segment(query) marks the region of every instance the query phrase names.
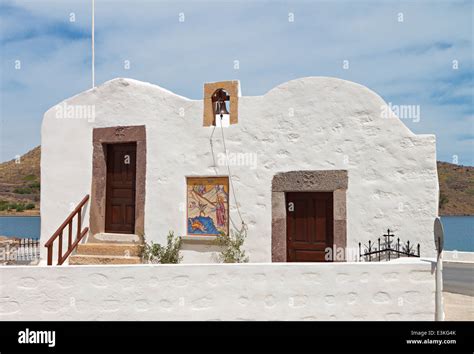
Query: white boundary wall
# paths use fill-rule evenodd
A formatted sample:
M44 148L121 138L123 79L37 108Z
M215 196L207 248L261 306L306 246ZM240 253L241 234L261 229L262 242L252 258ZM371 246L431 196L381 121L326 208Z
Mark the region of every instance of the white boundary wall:
M470 263L474 263L474 252L470 252L450 251L443 251L443 262L453 262Z
M309 263L165 265L75 266L49 267L44 266L28 267L9 266L0 268L0 320L7 320L434 320L435 302L435 265L428 261L414 260L400 263L392 262L370 263Z

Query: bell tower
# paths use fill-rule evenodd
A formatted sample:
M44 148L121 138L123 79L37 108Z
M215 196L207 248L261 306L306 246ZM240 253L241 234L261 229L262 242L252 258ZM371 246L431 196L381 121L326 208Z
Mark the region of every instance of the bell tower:
M203 126L216 126L216 115L221 117L225 114L229 114L229 124L237 124L238 120L238 100L241 95L240 87L240 83L237 79L232 81L225 81L209 83L204 83L204 101L203 122Z

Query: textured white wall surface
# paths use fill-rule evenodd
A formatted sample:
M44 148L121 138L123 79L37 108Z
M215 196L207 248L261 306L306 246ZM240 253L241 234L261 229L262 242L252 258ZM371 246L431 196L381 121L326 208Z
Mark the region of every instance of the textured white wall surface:
M0 268L0 320L7 320L434 320L434 301L435 283L432 263L423 261L412 261L401 263L386 262L374 263L285 263L259 264L158 265L82 266L50 267L19 267L9 266Z
M403 240L421 244L422 256L431 257L435 255L433 236L433 220L437 216L438 194L435 143L434 135L415 135L397 118L383 118L382 114L385 103L382 98L364 86L339 79L320 77L310 77L284 83L261 96L239 98L239 123L224 129L229 153L256 155L256 169L249 165L231 166L237 197L244 219L250 227L245 247L252 262L271 262L271 180L276 173L297 170L317 170L340 169L348 170L347 211L347 246L357 251L358 243L381 236L389 227ZM226 165L219 164L218 155L224 151L219 127L214 134L215 167L209 138L213 128L202 126L203 100L190 100L151 84L128 79L116 79L63 101L59 107L94 107L96 119L79 118L58 118L58 107L53 107L45 113L42 127L41 192L41 239L44 244L69 213L70 208L91 191L92 162L92 128L124 125L146 125L147 153L145 227L146 238L163 243L169 230L174 230L178 236L186 233L186 176L227 175ZM211 262L213 257L205 245L188 246L183 249L184 262ZM231 195L231 218L240 226L234 201Z

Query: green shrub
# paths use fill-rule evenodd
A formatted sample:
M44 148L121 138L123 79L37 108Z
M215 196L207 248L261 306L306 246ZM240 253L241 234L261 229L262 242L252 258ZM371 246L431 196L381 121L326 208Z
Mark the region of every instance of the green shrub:
M449 202L449 200L447 196L442 193L440 193L439 203L439 207L441 208Z
M15 204L15 205L14 209L18 212L23 212L25 209L25 205L23 204Z
M249 260L248 256L246 256L245 251L241 249L246 238L246 230L242 229L241 231L231 230L231 234L228 236L221 236L217 237L216 241L216 245L220 246L221 250L218 256L219 261L226 263L247 263Z
M30 184L29 183L29 188L34 189L40 189L40 182L34 182Z
M35 175L29 174L31 175L28 175L23 178L25 182L26 181L34 181L37 177Z
M17 203L5 201L1 200L3 201L0 201L0 211L4 211L15 210L18 212L22 212L25 210L30 210L35 208L35 204L31 203L26 204L24 203Z
M32 189L27 187L22 187L24 188L18 188L14 189L14 191L13 192L17 194L29 194L33 193Z
M171 230L167 237L167 243L165 247L157 243L152 242L149 244L145 242L142 254L142 258L145 262L150 263L159 263L164 264L171 263L176 264L181 262L182 258L180 254L181 240L179 237L175 237L173 232Z

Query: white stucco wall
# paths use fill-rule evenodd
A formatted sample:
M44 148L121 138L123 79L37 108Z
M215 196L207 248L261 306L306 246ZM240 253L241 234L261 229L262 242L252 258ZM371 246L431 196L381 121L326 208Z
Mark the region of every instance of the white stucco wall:
M51 267L42 266L32 267L9 266L1 268L0 297L0 320L413 320L434 320L434 299L435 283L432 263L423 261L411 261L402 263L385 262L375 263L305 263L174 265L100 266Z
M435 143L434 135L415 135L397 118L384 118L380 115L385 102L375 93L358 84L333 78L309 77L284 83L262 96L240 98L238 124L225 129L227 147L230 153L257 154L257 169L251 169L249 165L231 167L238 199L243 217L249 226L248 238L245 247L252 262L271 262L271 182L275 173L296 170L313 170L348 169L349 183L347 194L347 246L356 250L359 242L374 240L390 227L399 238L414 243L420 242L423 256L434 257L433 222L437 215L438 195ZM92 161L92 128L123 125L146 125L147 153L145 222L146 238L163 243L169 229L182 236L186 230L186 176L227 175L225 164L214 167L209 139L212 128L202 126L203 100L190 100L151 84L128 79L116 79L66 100L61 104L95 106L95 119L92 123L85 119L57 119L57 107L52 107L44 116L42 128L41 191L41 242L48 239L65 218L71 205L78 202L91 191ZM184 262L207 262L211 260L205 246L185 246ZM223 152L220 129L216 129L214 136L214 150L216 154ZM231 195L231 217L240 225L233 199Z

